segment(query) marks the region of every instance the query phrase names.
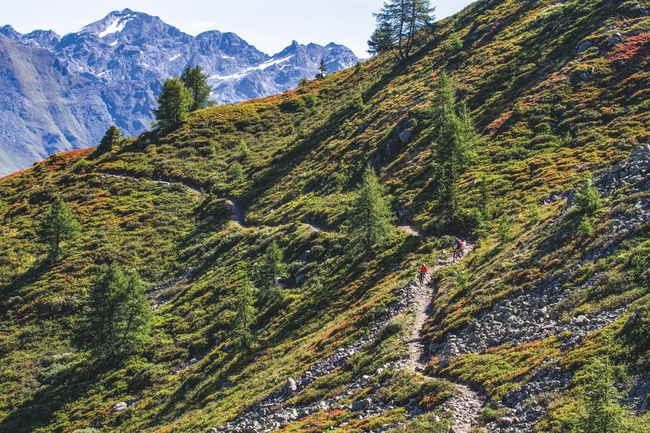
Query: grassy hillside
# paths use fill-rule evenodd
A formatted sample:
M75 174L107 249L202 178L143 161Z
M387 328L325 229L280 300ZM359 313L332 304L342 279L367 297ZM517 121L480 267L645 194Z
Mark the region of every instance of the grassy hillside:
M477 1L461 13L436 24L409 62L397 63L390 53L279 96L194 112L190 122L168 134L148 133L100 156L90 151L60 153L24 171L0 180L1 243L0 248L0 431L72 432L77 431L196 432L220 426L252 408L300 407L302 413L275 421L287 431L443 431L463 413L457 403L470 396L461 383L469 384L481 397L480 420L489 431L569 431L588 405L589 368L605 370L621 396L616 402L631 430L646 431L650 341L648 282L650 188L645 177L650 161L642 152L615 172L605 172L650 139L649 65L650 33L649 2ZM98 266L111 261L138 272L149 286L154 315L152 336L140 353L114 368L100 367L70 340ZM450 75L460 100L467 104L482 140L460 185L466 223L454 230L439 232L434 197L431 112L432 85L444 70ZM394 207L406 210L399 223L419 230L422 237L400 232L392 244L369 261L346 256L345 213L366 165L377 169ZM259 303L253 332L257 343L250 352L234 350L231 342L236 292L250 268L274 240L283 251L288 282L279 305L270 309ZM426 372L413 372L405 366L414 314L408 285L419 263L440 264L431 280L435 298L423 332L429 345ZM81 222L84 234L67 245L64 258L51 262L36 234L37 223L55 197L62 197ZM283 400L280 391L290 377L297 380L330 355L339 360L322 376ZM598 181L603 207L589 216L581 205L568 206L585 179ZM447 263L452 235L470 239L475 249L455 265ZM226 200L242 205L244 226L231 220ZM345 358L338 349L354 346L360 340L369 341ZM113 410L118 402L128 403L125 410Z

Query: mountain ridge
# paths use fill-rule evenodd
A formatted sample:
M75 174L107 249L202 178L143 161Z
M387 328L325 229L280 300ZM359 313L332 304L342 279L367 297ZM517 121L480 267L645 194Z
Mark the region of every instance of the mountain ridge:
M95 146L104 134L93 123L97 117L105 130L111 124L116 124L126 136L135 136L147 131L154 120L153 111L157 106L154 96L159 93L166 78L179 75L188 64L198 64L212 77L209 82L215 89L213 96L217 103L236 103L286 91L296 86L302 77L314 78L321 58L325 59L330 72L353 66L358 60L348 48L331 43L326 48L315 44L303 45L293 43L278 55L289 51L293 54L279 65L266 63L278 58L261 52L233 33L224 33L214 30L191 36L153 16L126 9L112 12L102 19L61 37L54 32L38 30L22 35L8 25L0 28L0 34L35 50L45 49L56 56L54 67L64 67L66 73L84 78L86 88L96 87L92 100L104 100L105 108L89 109L88 113L76 113L77 126L69 127L71 140L51 127L44 133L60 137L60 144L52 147L53 152L48 152L49 147L40 143L48 140L23 126L19 142L3 142L5 161L0 167L0 176L25 167L57 151ZM12 79L7 77L7 92L13 93L12 99L22 97L20 90L11 87ZM0 107L8 117L16 116L8 104ZM52 123L48 112L41 112L44 124ZM27 56L37 56L38 52L20 52ZM61 98L65 101L65 90L61 89ZM49 92L49 99L56 98L53 92Z

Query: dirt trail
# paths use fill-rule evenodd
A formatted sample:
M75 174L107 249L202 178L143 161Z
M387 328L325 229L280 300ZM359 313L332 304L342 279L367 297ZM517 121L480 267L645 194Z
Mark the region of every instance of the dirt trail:
M405 232L410 235L418 237L422 237L422 235L418 228L414 226L408 225L399 225L398 227L397 225L397 230Z
M123 175L104 173L98 173L100 176L117 178L122 179L142 180L154 183L161 185L180 185L186 189L190 193L195 195L199 197L203 197L203 194L198 190L189 186L182 182L177 182L158 180L153 180L142 177L142 178L138 177Z
M231 211L231 219L237 226L243 227L245 220L245 214L243 208L241 204L237 199L232 198L227 200L226 200L225 204L227 208Z
M407 336L406 341L409 351L409 366L412 371L424 373L428 358L426 354L425 343L422 337L422 329L429 315L428 311L435 297L435 289L431 286L428 274L423 283L418 289L416 296L415 318L411 331ZM454 382L458 391L450 398L448 404L454 408L452 427L450 431L454 433L469 433L478 423L478 418L484 405L484 400L481 396L466 385ZM432 271L440 269L452 263L451 260L438 263ZM467 243L463 253L463 257L473 250L473 245Z

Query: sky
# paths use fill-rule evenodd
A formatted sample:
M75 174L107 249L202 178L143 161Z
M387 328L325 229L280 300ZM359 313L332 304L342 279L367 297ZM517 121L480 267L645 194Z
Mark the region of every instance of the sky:
M331 42L345 45L352 49L358 57L367 58L367 40L376 26L372 12L378 12L385 0L131 0L0 0L0 25L10 24L21 33L27 33L35 29L52 30L62 35L75 31L88 24L100 20L110 12L127 8L159 17L165 22L193 35L209 30L218 30L224 32L234 32L258 49L268 54L275 54L296 40L304 45L311 42L325 45ZM441 19L459 11L474 0L432 0L431 5L436 7L436 19Z

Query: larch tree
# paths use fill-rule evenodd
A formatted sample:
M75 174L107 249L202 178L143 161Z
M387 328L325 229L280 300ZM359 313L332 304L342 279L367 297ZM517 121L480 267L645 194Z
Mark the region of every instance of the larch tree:
M384 3L380 13L374 14L378 26L368 42L371 54L378 54L395 48L398 58L403 61L408 58L417 41L417 34L431 23L434 18L433 13L435 9L430 6L429 0L391 0Z
M61 252L62 247L62 243L75 239L81 232L81 226L76 217L61 198L57 197L51 206L48 212L41 221L38 230L38 234L42 241L48 244L50 248L49 253L52 258L58 257Z
M126 276L116 263L109 266L103 265L94 279L89 291L82 317L77 323L75 334L77 344L84 348L90 349L95 358L110 363L123 359L138 350L149 335L151 320L151 310L142 281L136 272Z
M285 270L282 262L283 256L282 251L274 240L267 248L265 252L255 264L254 276L256 285L259 290L259 295L260 301L264 304L270 304L274 303L280 299L281 295L276 285L276 280L281 274Z
M237 288L235 303L235 317L233 323L232 340L233 344L237 350L244 351L248 350L252 347L254 340L250 328L255 321L255 317L256 311L253 305L254 301L253 294L253 288L247 277Z
M432 142L434 174L437 187L437 212L444 226L451 226L457 223L461 206L459 192L459 181L471 162L474 148L478 140L469 112L463 105L459 108L456 99L455 91L448 76L444 72L434 85L434 97L432 103L433 144Z
M328 69L324 60L325 59L321 59L319 65L318 71L315 77L317 79L321 79L326 77L327 75Z
M212 105L212 101L209 99L212 92L212 87L207 83L208 78L207 74L204 73L199 65L194 66L188 65L180 77L185 87L191 92L192 98L192 103L189 109L191 111L195 111Z
M156 128L164 130L178 125L185 122L189 119L189 110L193 103L192 95L191 91L187 89L180 78L173 78L165 80L161 94L157 99L160 108L153 110L157 120Z
M395 229L393 225L393 216L384 189L380 183L377 176L372 168L367 168L363 174L362 181L356 193L356 198L348 211L348 222L346 230L349 237L348 249L352 254L361 253L367 257L373 257L376 253L376 249L385 245L393 239L395 234Z
M368 41L368 53L372 55L377 55L391 50L394 45L392 34L392 26L387 22L380 22Z
M116 145L122 136L122 134L116 125L111 125L107 130L100 143L97 150L102 153L111 151L114 145Z

